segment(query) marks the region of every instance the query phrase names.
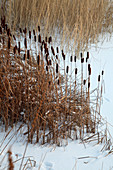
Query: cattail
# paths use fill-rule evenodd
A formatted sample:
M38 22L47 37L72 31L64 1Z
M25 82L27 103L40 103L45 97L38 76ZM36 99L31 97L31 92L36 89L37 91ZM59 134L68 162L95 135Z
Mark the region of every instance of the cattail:
M77 75L77 71L78 71L76 67L75 72L76 76Z
M27 48L27 39L25 37L24 42L25 48Z
M36 42L36 34L34 37L34 41Z
M8 39L8 49L10 49L10 44L11 46L10 41L10 36Z
M49 82L49 86L51 84L50 80Z
M52 37L50 35L48 42L49 43L53 42L52 41Z
M70 60L71 63L73 61L73 57L71 55Z
M42 44L43 46L45 43L43 39Z
M74 58L74 62L76 62L76 55Z
M38 42L41 43L41 35L39 33L38 38Z
M31 31L29 31L29 39L31 39Z
M59 78L58 80L58 86L60 83Z
M88 71L90 71L90 64L88 64Z
M40 33L40 26L38 26L38 30Z
M66 72L68 75L69 70L69 66L67 66L66 68Z
M0 26L0 34L2 34L2 28Z
M26 54L24 54L24 56L23 60L27 59L26 58Z
M9 37L10 33L10 29L7 29L7 34Z
M35 37L35 30L33 28L33 33Z
M83 82L84 86L86 84L86 80L84 80Z
M38 55L37 58L37 63L39 66L40 62L40 55Z
M22 29L20 27L19 31L20 29L20 33L22 33Z
M51 50L53 55L55 55L54 49L51 45Z
M87 57L86 59L86 63L87 63L88 59Z
M45 42L47 42L47 35L45 38Z
M104 71L102 69L102 75L104 75Z
M100 74L98 77L98 82L100 82Z
M89 52L87 52L87 59L89 59Z
M27 59L29 59L30 55L30 51L28 49L27 51Z
M48 54L46 54L46 62L48 59Z
M56 65L56 73L58 73L58 62Z
M41 48L41 53L43 50L43 46L41 44L40 50Z
M91 66L89 70L89 75L91 75Z
M49 61L49 65L52 65L52 63L50 59Z
M81 59L82 57L82 53L80 53Z
M56 59L58 59L58 55L56 55Z
M25 28L23 31L25 35L27 32L27 28L25 26Z
M57 46L56 49L57 53L59 53L59 48Z
M13 38L16 42L16 39L14 35L13 34Z
M81 63L84 63L84 58L81 58Z
M49 67L49 60L47 60L47 64Z
M18 47L19 45L18 50L19 55L20 53L20 42L18 42Z
M88 90L90 87L90 82L88 82Z
M46 66L46 71L48 71L48 66Z

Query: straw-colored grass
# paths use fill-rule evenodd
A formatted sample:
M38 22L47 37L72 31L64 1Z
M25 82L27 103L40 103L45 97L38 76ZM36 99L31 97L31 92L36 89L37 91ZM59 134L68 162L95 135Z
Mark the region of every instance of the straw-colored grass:
M18 26L22 28L26 27L29 29L37 29L38 25L40 25L42 29L44 36L49 35L51 34L55 40L58 39L62 42L62 45L66 45L65 44L69 45L69 49L70 49L75 52L82 50L87 49L88 45L92 43L96 43L98 41L99 35L105 35L105 33L112 33L113 21L112 23L113 17L113 1L107 0L42 0L6 0L2 0L2 9L0 9L0 15L5 14L8 23L10 27L14 30L16 30ZM59 37L60 34L60 39Z

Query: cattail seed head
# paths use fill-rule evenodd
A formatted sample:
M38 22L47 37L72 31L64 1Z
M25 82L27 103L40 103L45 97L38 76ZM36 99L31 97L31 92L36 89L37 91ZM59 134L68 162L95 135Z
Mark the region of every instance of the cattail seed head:
M26 60L26 54L24 54L24 56L23 60Z
M34 41L36 42L36 34L34 37Z
M31 31L29 31L29 39L31 39Z
M37 63L39 66L40 62L40 55L38 55L37 58Z
M56 55L56 59L58 59L58 55Z
M90 71L90 64L88 64L88 71Z
M47 42L47 35L45 38L45 42Z
M89 59L89 52L87 52L87 59Z
M75 73L77 76L77 71L78 71L76 67L75 69Z
M76 62L76 56L74 56L74 62Z
M69 71L69 66L67 66L66 71L67 75Z
M33 34L35 37L35 30L33 28Z
M56 49L57 53L59 53L59 48L57 46Z
M14 35L13 34L13 38L16 42L16 39Z
M84 58L81 58L81 63L84 63Z
M88 82L88 90L90 87L90 82Z
M58 73L58 62L56 65L56 73Z
M40 50L41 48L41 53L43 50L43 46L41 44Z
M31 58L30 57L30 52L31 51L27 50L27 59Z
M102 69L102 75L104 75L104 71Z
M83 82L84 86L86 84L86 80L84 80Z
M38 26L38 30L40 33L40 26Z
M100 82L100 74L98 77L98 82Z
M52 63L50 59L49 61L49 65L52 65Z
M81 59L83 55L81 54L83 53L80 53Z
M89 70L89 75L91 75L91 66Z
M55 55L54 49L51 45L51 50L53 55Z
M20 29L20 33L22 33L22 29L20 27L19 31Z
M53 42L52 41L52 37L50 35L48 42L49 43Z
M48 66L46 66L46 71L48 71Z
M60 84L60 80L58 78L58 86Z
M70 60L71 63L73 61L73 57L71 55Z
M18 42L18 52L20 55L20 42Z
M27 39L25 37L24 42L25 48L27 48Z
M38 42L41 43L41 35L39 33L38 38Z
M7 34L9 37L10 33L10 29L7 29Z

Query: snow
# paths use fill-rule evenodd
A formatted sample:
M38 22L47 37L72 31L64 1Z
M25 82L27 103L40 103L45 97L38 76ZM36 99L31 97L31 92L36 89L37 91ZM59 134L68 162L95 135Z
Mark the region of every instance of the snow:
M29 143L28 145L23 164L24 166L27 160L29 164L29 168L26 169L31 169L38 170L36 169L47 170L84 170L93 170L97 169L108 170L113 169L113 157L112 153L107 156L108 151L106 150L101 151L104 145L105 144L98 144L94 141L89 143L84 143L79 140L73 141L69 139L66 141L62 141L62 146L60 147L53 145L44 145L40 146L39 144L34 145ZM98 86L97 82L98 74L100 74L103 69L105 73L104 75L105 93L103 93L103 103L101 109L101 114L105 119L108 123L107 124L109 130L113 137L113 89L112 91L113 85L113 51L112 53L113 47L113 36L110 41L105 40L104 44L98 43L98 48L93 47L93 45L89 51L90 53L90 58L92 70L91 81L91 88L93 89ZM2 145L2 142L4 138L7 133L3 131L1 126L0 129L0 170L8 169L7 156L7 150L11 147L13 161L18 161L14 163L15 169L19 169L26 144L25 138L20 131L18 132L7 146L6 145L13 135L17 128L14 128L4 141ZM68 146L67 144L68 141ZM4 147L4 152L3 150Z

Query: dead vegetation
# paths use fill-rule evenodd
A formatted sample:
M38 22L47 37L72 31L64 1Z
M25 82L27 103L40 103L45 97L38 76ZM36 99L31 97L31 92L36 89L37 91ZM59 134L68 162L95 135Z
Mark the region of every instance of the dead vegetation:
M100 77L103 77L104 72L102 70L102 75L98 75L98 82L101 86L101 95L99 92L99 88L97 88L97 96L93 102L93 104L91 107L90 90L90 86L91 66L89 63L89 53L88 51L86 59L81 52L81 80L77 81L78 73L78 69L76 64L77 60L77 56L70 56L70 63L67 67L66 62L66 56L63 50L60 51L58 47L54 48L52 45L52 37L46 37L43 39L40 33L40 26L38 26L38 33L35 29L33 32L29 31L25 28L23 31L20 27L18 34L18 38L13 35L5 21L5 17L1 19L0 34L0 101L0 118L5 126L6 132L9 126L13 127L13 125L19 122L25 123L27 126L27 131L23 133L27 136L30 143L38 142L42 144L49 143L54 143L60 146L60 139L72 138L72 130L75 134L74 138L77 139L79 138L82 139L85 133L97 133L98 125L101 120L99 114L100 103L102 92L102 82L100 81ZM83 68L85 63L87 66L86 73L88 78L84 79L83 74ZM75 62L74 74L72 74L72 63ZM35 49L30 48L30 43L35 43ZM22 35L23 42L19 39ZM61 61L62 62L64 66L61 65ZM21 47L23 43L23 49Z
M54 43L57 38L57 42L60 41L60 46L62 42L62 48L66 43L69 51L69 49L73 52L79 52L87 49L90 44L98 42L100 34L103 38L107 32L110 36L111 35L113 28L113 22L112 24L113 16L112 17L113 9L113 1L107 0L61 0L63 1L55 0L32 0L2 0L1 3L0 15L5 15L6 17L7 22L10 28L14 31L16 31L20 26L23 30L26 26L30 31L30 29L33 30L33 29L37 30L39 24L41 27L42 33L44 37L51 35L54 39Z

